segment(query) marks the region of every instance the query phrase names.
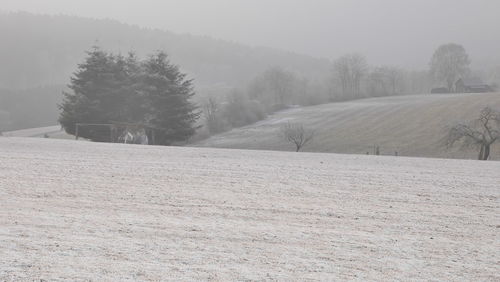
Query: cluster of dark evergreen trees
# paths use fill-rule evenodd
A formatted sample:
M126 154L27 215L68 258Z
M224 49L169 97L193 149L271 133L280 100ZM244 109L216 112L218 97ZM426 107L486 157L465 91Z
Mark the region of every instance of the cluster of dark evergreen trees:
M189 100L194 94L192 80L186 79L186 75L182 73L176 65L171 64L166 53L162 51L158 51L144 60L139 60L134 53L130 53L126 56L112 54L104 51L98 47L92 47L83 63L79 65L68 86L71 91L64 93L59 121L67 133L75 135L75 124L80 123L87 123L104 124L116 122L139 123L154 128L156 132L156 144L169 145L174 142L185 141L194 134L196 130L195 123L199 116L198 108ZM79 136L96 141L109 141L109 129L96 127L84 127L79 132Z

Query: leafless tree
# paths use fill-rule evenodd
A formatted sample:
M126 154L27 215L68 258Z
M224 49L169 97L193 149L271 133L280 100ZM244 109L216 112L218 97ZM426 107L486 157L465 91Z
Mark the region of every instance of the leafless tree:
M474 147L479 149L478 160L488 160L491 146L500 139L500 112L495 111L488 107L482 109L479 117L468 124L459 124L451 128L448 134L446 141L448 148L461 141L463 147Z
M302 148L313 140L314 136L314 132L305 128L302 124L296 123L292 123L288 122L288 123L284 125L281 129L281 134L284 140L295 145L296 152L299 152Z
M219 104L215 98L211 97L206 100L205 101L202 106L204 120L205 118L206 125L210 133L218 133L222 131L222 125L220 120L219 113L220 109Z
M400 94L405 91L403 90L404 71L401 69L396 67L390 66L379 67L373 68L369 74L368 86L372 96L378 96L395 95Z
M445 81L449 92L453 92L454 84L460 77L466 75L469 71L470 60L463 46L453 43L441 45L434 53L430 63L431 73L437 81Z
M335 74L339 81L342 89L342 95L344 96L349 95L353 98L359 98L361 93L361 81L366 73L367 69L367 65L365 57L359 54L349 54L341 57L334 62L334 70Z
M392 93L390 94L394 95L398 94L402 91L401 87L402 89L403 72L402 70L396 67L387 67L385 68L386 76L387 77Z
M296 95L295 90L298 79L293 73L279 67L272 67L254 79L249 86L249 92L250 98L258 100L266 103L270 103L276 105L284 105L292 102Z

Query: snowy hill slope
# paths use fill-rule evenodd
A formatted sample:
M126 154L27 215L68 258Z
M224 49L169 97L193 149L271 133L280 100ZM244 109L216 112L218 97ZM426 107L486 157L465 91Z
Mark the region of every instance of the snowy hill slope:
M489 106L500 110L500 93L482 94L419 95L376 98L293 109L280 112L259 123L230 131L199 142L194 146L247 149L284 150L292 150L293 146L283 142L279 135L281 126L289 121L300 123L316 132L313 143L303 149L306 151L365 154L367 152L373 153L375 146L380 146L381 154L392 155L396 152L400 155L409 156L432 157L475 158L477 154L475 151L465 152L457 148L450 150L443 149L443 139L449 126L476 118L482 107ZM492 155L492 159L500 159L500 148L496 148Z
M53 126L35 128L25 129L5 132L1 135L11 137L44 137L44 135L49 135L59 133L62 131L61 126L57 125Z
M140 280L345 280L427 280L498 281L500 254L498 243L500 162L300 153L125 145L45 139L0 137L0 280L84 280L107 281Z

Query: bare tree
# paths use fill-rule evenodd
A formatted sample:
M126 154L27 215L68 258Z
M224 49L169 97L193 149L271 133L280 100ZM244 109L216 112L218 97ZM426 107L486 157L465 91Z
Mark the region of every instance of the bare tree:
M350 71L348 58L345 56L338 59L334 62L334 69L335 75L339 81L341 86L342 91L342 95L345 96L349 94L351 94L350 81Z
M448 148L461 141L463 147L474 147L479 149L478 160L488 160L490 153L490 147L500 139L500 112L495 111L488 107L482 109L479 117L468 124L459 124L451 128L448 134L446 141Z
M314 138L314 132L305 128L302 124L288 122L288 123L281 127L281 134L285 141L294 144L297 152L298 152Z
M391 89L391 94L394 95L401 94L402 91L403 93L402 87L403 89L402 82L404 76L403 72L404 71L397 67L385 67L386 76L389 83L389 85Z
M404 81L404 71L398 67L388 66L384 66L382 67L377 67L372 70L369 75L369 88L373 96L381 96L394 95L401 94L404 90L403 79Z
M367 69L367 65L365 57L359 54L349 54L341 57L335 61L333 66L335 74L339 81L342 89L342 94L344 97L349 94L353 98L359 98L361 94L361 81L366 73Z
M222 124L219 114L220 109L219 104L215 98L211 97L206 100L205 101L202 106L203 110L203 116L205 120L206 125L210 133L218 133L222 131L223 131Z
M254 79L249 86L249 97L266 103L283 106L290 103L294 100L296 93L296 85L298 82L298 78L293 73L279 67L272 67Z
M380 67L375 67L377 68L373 68L369 74L368 79L368 88L370 96L383 96L387 95L388 91L388 83L384 72L384 68Z
M469 71L469 67L470 61L467 53L463 46L453 43L441 45L434 53L430 63L431 73L437 81L445 81L449 92L453 92L454 83L462 76L466 75Z

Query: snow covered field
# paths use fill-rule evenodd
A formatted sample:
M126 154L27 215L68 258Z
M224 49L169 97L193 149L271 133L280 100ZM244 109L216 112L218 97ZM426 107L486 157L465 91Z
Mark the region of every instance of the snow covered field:
M92 280L99 281L122 280L269 280L292 281L315 280L397 280L500 281L500 162L384 157L369 156L142 146L78 142L61 140L0 137L0 280Z
M446 149L444 140L450 127L476 119L482 108L487 107L500 110L500 93L482 93L480 94L431 94L385 97L364 99L299 108L280 111L260 122L219 134L192 144L195 146L240 149L275 150L290 151L295 149L293 145L286 143L280 135L281 127L288 122L302 124L316 133L311 143L304 147L304 151L358 154L374 153L376 145L380 147L381 155L395 155L395 151L401 156L476 159L479 150L464 150L458 146ZM491 159L500 160L500 146L492 146Z
M14 137L44 137L45 134L49 135L58 133L62 132L61 127L62 126L57 125L56 126L52 126L36 128L17 130L3 133L3 136Z

